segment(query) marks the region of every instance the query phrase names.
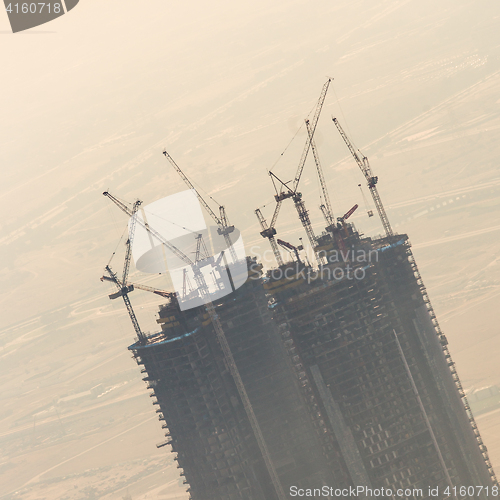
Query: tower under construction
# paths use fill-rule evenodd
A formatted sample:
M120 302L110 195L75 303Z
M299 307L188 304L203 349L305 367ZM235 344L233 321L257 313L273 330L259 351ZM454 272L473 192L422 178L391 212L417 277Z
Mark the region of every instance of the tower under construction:
M261 265L248 258L249 278L243 287L214 303L284 490L289 496L290 488L359 487L375 490L407 491L410 498L430 498L429 487L437 488L451 498L458 497L457 488L463 485L494 487L496 478L459 381L443 335L436 320L405 234L376 239L364 238L350 225L341 250L328 232L319 237L319 251L324 251L328 263L316 269L292 261L261 276ZM180 312L174 297L158 311L162 331L129 347L142 369L167 438L164 444L172 446L192 499L274 499L276 495L234 383L227 368L208 315L203 307ZM489 498L486 489L473 497Z
M367 158L359 156L335 118L333 120L365 178L386 235L378 238L363 237L347 220L359 206L355 205L335 222L313 136L330 80L323 87L312 121L306 121L308 137L292 186L271 173L273 181L281 184L270 226L257 208L262 236L269 240L279 267L264 272L255 258L246 257L245 283L234 290L234 275L230 280L233 291L212 300L200 269L209 263L222 268L223 255L201 259L198 245L194 262L142 221L142 225L193 270L200 301L191 308L179 307L179 296L170 292L168 303L160 307L158 321L162 331L148 336L142 333L127 295L133 288L127 281L133 223L122 281L107 267L109 278L120 290L111 297L123 297L138 336L137 342L129 347L142 371L167 439L157 446L170 445L192 500L282 500L296 496L379 498L497 498L498 483L452 359L413 256L408 236L393 233L376 187L379 178L373 175ZM317 266L301 261L298 247L274 238L276 221L282 202L292 199L315 255ZM309 148L313 151L322 192L326 231L316 237L298 186ZM230 235L233 231L222 206L217 217L165 150L164 155L198 197L232 251ZM294 251L295 261L284 263L278 245ZM133 217L141 202L130 209L106 193L125 212Z
M160 307L158 322L163 330L129 347L138 363L143 366L144 377L166 434L166 441L160 445L170 445L193 500L270 500L277 497L234 382L229 372L209 316L203 307L181 311L173 297L168 303ZM248 259L249 275L247 282L233 293L214 304L284 491L293 486L303 487L337 485L348 486L352 484L345 461L339 452L335 438L319 408L313 388L298 357L279 333L277 324L273 320L266 293L262 286L261 267L254 259Z
M274 299L273 317L293 356L299 358L330 431L336 436L338 448L348 467L351 480L358 487L407 491L410 498L430 498L429 487L438 487L444 497L456 498L461 485L479 486L470 497L489 498L497 481L447 347L447 340L440 330L418 270L406 235L393 235L378 239L362 238L351 224L335 230L342 233L342 245L330 232L319 236L316 249L327 263L315 270L302 268L298 262L292 262L271 271L264 286Z

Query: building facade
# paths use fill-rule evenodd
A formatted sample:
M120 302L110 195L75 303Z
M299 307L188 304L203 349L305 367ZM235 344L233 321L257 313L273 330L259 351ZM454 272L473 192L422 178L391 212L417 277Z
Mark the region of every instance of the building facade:
M161 332L129 347L138 363L144 366L143 373L167 437L165 444L170 445L194 500L271 500L277 497L235 384L228 370L209 317L201 307L181 312L175 299L160 308L158 321L162 326ZM351 485L348 470L316 402L314 393L303 367L287 346L273 320L257 263L249 259L250 277L243 286L214 304L282 486L286 492L293 486L303 488L336 484L346 486Z
M464 496L472 498L494 498L495 476L442 333L424 287L406 234L376 239L364 238L349 224L342 236L325 233L318 239L323 264L317 270L296 261L262 275L262 268L254 259L248 258L249 279L243 286L214 304L280 481L287 495L300 488L358 488L359 498L379 497L408 498L435 498L436 487L440 498L459 498L461 486L484 487ZM203 306L181 312L174 298L160 308L158 322L163 330L129 347L142 369L168 439L163 444L171 445L193 500L274 500L276 494L237 389L228 370L209 317Z
M273 317L304 368L326 422L337 439L338 448L347 465L352 482L357 486L374 489L408 490L410 498L432 498L429 487L438 488L443 498L457 496L453 487L474 485L490 488L474 494L474 498L488 498L496 479L448 350L446 338L440 330L415 263L406 234L378 239L363 238L349 225L348 236L334 237L325 233L318 240L324 263L317 271L303 269L296 262L287 266L296 268L286 275L280 269L270 272L265 286L275 301Z

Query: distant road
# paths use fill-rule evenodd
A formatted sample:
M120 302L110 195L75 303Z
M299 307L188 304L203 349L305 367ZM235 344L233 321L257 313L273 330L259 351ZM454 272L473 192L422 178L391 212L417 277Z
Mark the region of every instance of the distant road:
M490 182L479 184L445 192L439 193L434 194L408 200L401 202L388 205L387 208L391 209L403 207L412 205L417 203L436 200L438 198L443 198L455 196L491 187L500 186L500 178L494 180Z
M85 413L94 411L95 410L107 406L122 402L126 400L144 396L145 393L141 392L136 394L130 395L126 395L108 402L91 406L91 407L80 410L77 410L70 413L60 414L61 419L63 419ZM31 423L21 427L17 427L6 432L0 434L0 439L4 437L28 430L33 430L33 424ZM36 423L38 427L58 420L59 417L55 416Z
M114 440L118 437L128 433L134 429L141 426L146 422L150 421L156 418L156 415L141 421L136 425L125 430L87 449L47 469L43 472L35 476L19 489L23 488L28 485L39 480L42 476L66 463L91 451L110 441Z
M411 246L417 249L424 248L441 244L451 242L492 232L500 230L500 225L492 227L452 236L437 239L429 242L419 243Z

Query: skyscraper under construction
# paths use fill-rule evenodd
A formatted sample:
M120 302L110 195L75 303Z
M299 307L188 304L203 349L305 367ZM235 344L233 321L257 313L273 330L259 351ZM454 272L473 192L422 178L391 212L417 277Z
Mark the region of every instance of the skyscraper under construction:
M164 423L167 439L164 444L170 445L194 500L234 500L238 499L269 500L277 497L239 394L229 371L209 317L203 307L180 311L177 300L173 298L160 309L158 321L163 331L129 347L138 363L144 366L143 372L160 419ZM286 341L282 341L272 317L260 274L260 267L255 260L248 259L249 277L246 283L230 295L214 304L281 483L285 492L293 485L304 488L313 485L350 485L347 469L316 401L316 396L303 368Z
M459 486L484 486L461 496L489 498L496 479L447 347L447 340L440 330L413 257L407 235L397 235L376 239L362 238L350 224L340 247L329 232L318 238L318 249L329 262L318 269L305 271L294 262L271 272L265 287L274 298L274 319L294 356L298 356L314 389L321 411L337 440L337 446L347 465L354 486L374 489L387 488L393 492L408 490L408 497L429 497L429 486L438 487L443 497L459 497Z
M299 262L290 262L259 277L261 268L255 260L247 259L251 275L244 286L215 304L287 498L299 489L359 487L359 498L370 497L370 491L403 492L410 498L430 498L429 487L438 487L442 497L458 498L460 486L484 486L469 497L489 498L496 479L447 349L447 340L439 329L405 235L374 239L364 238L349 224L340 249L329 232L317 239L328 262L315 270ZM244 409L207 315L203 307L180 312L174 298L160 308L159 319L163 331L129 347L143 371L166 434L193 499L270 499L277 498Z
M185 310L173 294L159 312L160 333L142 335L125 293L121 291L138 334L137 342L129 347L142 369L168 440L160 445L171 445L193 500L281 500L297 496L380 498L497 498L497 481L442 332L424 286L406 234L394 234L383 208L367 158L359 156L335 118L335 123L365 177L387 236L375 238L363 237L348 220L357 204L335 223L313 139L313 134L330 80L324 86L312 121L306 121L308 138L292 187L272 174L282 187L275 197L277 205L270 227L257 209L262 236L269 239L279 266L264 273L255 258L247 257L248 278L243 286L211 302L200 275L198 259L191 266L198 273L197 292L205 304ZM316 267L301 261L298 248L275 238L274 226L281 202L291 197L316 255ZM325 232L315 237L298 185L309 147L313 151L324 199L322 210L328 225ZM227 241L234 227L229 225L222 206L220 221L201 199ZM277 244L295 251L295 261L284 263ZM185 180L185 176L165 151L165 155Z

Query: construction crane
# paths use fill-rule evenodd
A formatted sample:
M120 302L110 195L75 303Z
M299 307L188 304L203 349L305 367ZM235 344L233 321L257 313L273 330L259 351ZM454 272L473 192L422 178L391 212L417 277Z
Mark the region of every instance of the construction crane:
M127 285L128 275L130 267L132 242L134 237L137 218L136 214L142 202L138 199L130 210L131 220L130 218L129 237L127 241L127 247L123 270L122 281L118 280L116 273L113 272L108 264L105 269L109 276L108 280L114 282L119 291L113 296L116 298L120 296L123 298L126 307L139 341L144 342L146 338L142 332L132 307L128 294L134 288Z
M100 281L110 281L115 283L119 287L119 291L113 294L109 295L109 299L115 299L121 296L127 295L135 289L135 288L151 292L166 298L173 298L176 294L173 292L169 292L145 285L128 283L128 277L132 254L132 243L134 238L136 223L136 213L143 201L138 200L133 204L131 221L129 229L129 237L126 243L127 250L124 262L123 275L121 281L117 279L117 277L103 275Z
M293 185L293 192L296 193L298 186L303 170L307 156L310 146L311 140L314 135L319 118L329 86L331 79L330 77L323 87L319 98L316 107L315 112L312 119L309 124L310 128L310 133L307 140L297 169Z
M132 213L129 230L129 237L126 244L127 247L123 270L122 281L123 286L127 285L128 276L132 254L132 245L134 237L136 224L136 214L139 208L142 203L139 199L135 201L132 208Z
M134 283L129 283L126 285L127 293L131 293L134 289L138 289L150 292L161 296L167 298L172 298L176 296L176 292L170 292L152 287L146 285ZM109 296L110 299L115 299L122 296L122 292L121 291L110 295ZM112 278L108 276L102 276L100 281L108 281L115 282ZM123 289L123 284L118 279L118 283Z
M139 219L136 221L143 227L164 246L184 262L191 267L197 287L199 293L205 305L206 310L210 318L220 345L223 352L226 363L233 378L257 442L265 463L276 493L278 500L286 500L285 494L273 463L271 459L269 451L242 380L217 313L213 304L210 298L210 293L203 274L201 268L206 265L205 261L194 262L186 255L145 222ZM124 212L130 216L134 215L132 210L125 204L113 196L108 192L104 192L103 195L109 198Z
M334 217L323 171L315 143L313 138L311 129L308 120L306 120L306 126L310 140L317 171L322 191L323 203L319 206L322 212L328 225L325 229L332 233L337 244L342 252L346 254L346 247L343 239L336 226ZM347 227L345 222L355 211L358 207L357 203L347 212L341 217L336 218L344 227L345 236L348 237Z
M118 289L117 296L122 296L124 302L136 333L140 343L144 343L146 341L146 337L141 330L139 324L132 307L130 300L128 296L128 292L131 291L127 286L124 287L117 277L116 273L113 272L109 265L104 268L109 275L109 281L114 282Z
M367 200L362 188L362 184L358 184L358 186L362 195L363 200L368 217L373 217L373 211L369 208Z
M281 202L276 205L273 217L270 225L268 227L266 220L263 216L261 211L259 208L255 210L258 219L262 229L260 233L262 237L267 238L270 243L277 262L278 266L282 266L284 263L279 250L278 245L274 237L277 232L274 226L278 215Z
M229 235L233 232L235 228L234 225L230 225L224 206L219 206L219 217L216 215L194 186L189 179L183 172L166 150L162 152L167 159L189 188L195 191L198 199L215 223L219 226L217 230L218 234L223 236L225 240L226 246L229 250L233 262L237 262L237 256Z
M297 261L300 265L301 261L299 254L299 250L303 249L302 245L298 247L296 247L293 245L287 242L280 239L278 239L277 242L280 246L289 250L293 251L296 257Z
M348 235L347 228L345 221L346 220L357 210L358 206L358 204L355 204L352 208L341 217L338 217L337 219L342 225L344 229L347 238Z
M302 199L302 194L297 191L298 187L303 171L306 159L311 145L311 141L314 135L319 118L326 96L331 79L328 79L324 85L317 103L312 120L309 122L308 135L296 173L291 187L276 176L273 172L269 172L270 176L278 181L281 185L280 191L274 196L277 203L276 211L279 211L279 206L284 199L292 198L300 220L305 230L311 245L313 249L318 245L312 227L308 212ZM270 229L275 228L271 224Z
M378 182L378 177L373 176L367 157L358 155L358 153L355 149L336 118L332 118L332 119L348 148L366 179L368 187L373 199L383 226L387 237L393 236L393 231L391 227L380 197L376 185Z

